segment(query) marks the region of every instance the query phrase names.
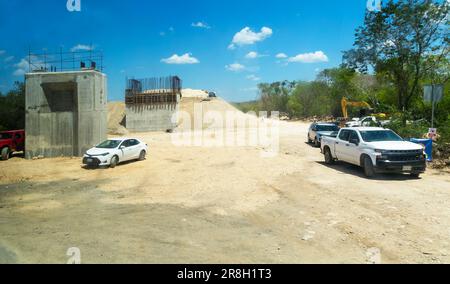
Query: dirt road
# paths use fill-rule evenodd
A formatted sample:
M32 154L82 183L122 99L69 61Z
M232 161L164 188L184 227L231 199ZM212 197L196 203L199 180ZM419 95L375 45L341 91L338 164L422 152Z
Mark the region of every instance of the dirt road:
M28 161L18 158L0 163L0 263L67 263L67 248L80 248L82 263L366 263L370 262L397 263L450 263L450 174L430 170L417 181L406 176L383 175L371 180L366 179L359 168L343 164L330 167L324 164L320 151L305 143L307 124L294 122L281 123L280 154L273 158L261 158L259 147L175 147L167 133L135 134L150 145L151 152L146 161L125 164L113 169L86 170L81 167L79 158L62 158Z

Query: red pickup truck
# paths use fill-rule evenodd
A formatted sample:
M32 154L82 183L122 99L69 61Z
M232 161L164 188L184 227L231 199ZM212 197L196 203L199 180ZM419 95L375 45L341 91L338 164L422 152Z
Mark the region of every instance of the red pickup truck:
M25 150L25 131L23 130L16 130L12 131L4 131L0 132L0 156L2 160L8 160L11 155L15 152L20 152Z

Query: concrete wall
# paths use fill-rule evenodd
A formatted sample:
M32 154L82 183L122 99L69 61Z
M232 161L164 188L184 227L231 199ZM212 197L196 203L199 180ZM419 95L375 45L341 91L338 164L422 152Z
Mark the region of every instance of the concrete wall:
M70 156L82 156L86 150L107 138L107 80L105 75L97 71L89 70L90 71L44 73L30 73L25 75L26 91L26 151L25 155L27 159L39 156L49 157Z
M140 132L163 131L172 130L176 128L178 119L175 119L175 123L172 122L172 118L177 115L179 108L180 96L177 96L177 102L175 103L140 104L136 105L126 105L126 128L133 132Z

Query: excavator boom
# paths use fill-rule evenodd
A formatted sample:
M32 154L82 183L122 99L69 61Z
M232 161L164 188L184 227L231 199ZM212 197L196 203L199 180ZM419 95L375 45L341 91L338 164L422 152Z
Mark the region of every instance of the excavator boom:
M366 102L352 102L347 100L347 98L343 97L341 103L343 115L345 119L348 119L348 106L359 107L368 108L366 109L371 109L371 106Z

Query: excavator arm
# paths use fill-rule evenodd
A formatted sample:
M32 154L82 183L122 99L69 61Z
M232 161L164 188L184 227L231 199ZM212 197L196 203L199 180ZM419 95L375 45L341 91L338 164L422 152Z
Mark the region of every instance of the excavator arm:
M343 97L341 103L343 115L345 119L348 119L348 106L357 107L361 107L369 109L371 109L371 106L366 102L352 102L347 100L347 98Z

